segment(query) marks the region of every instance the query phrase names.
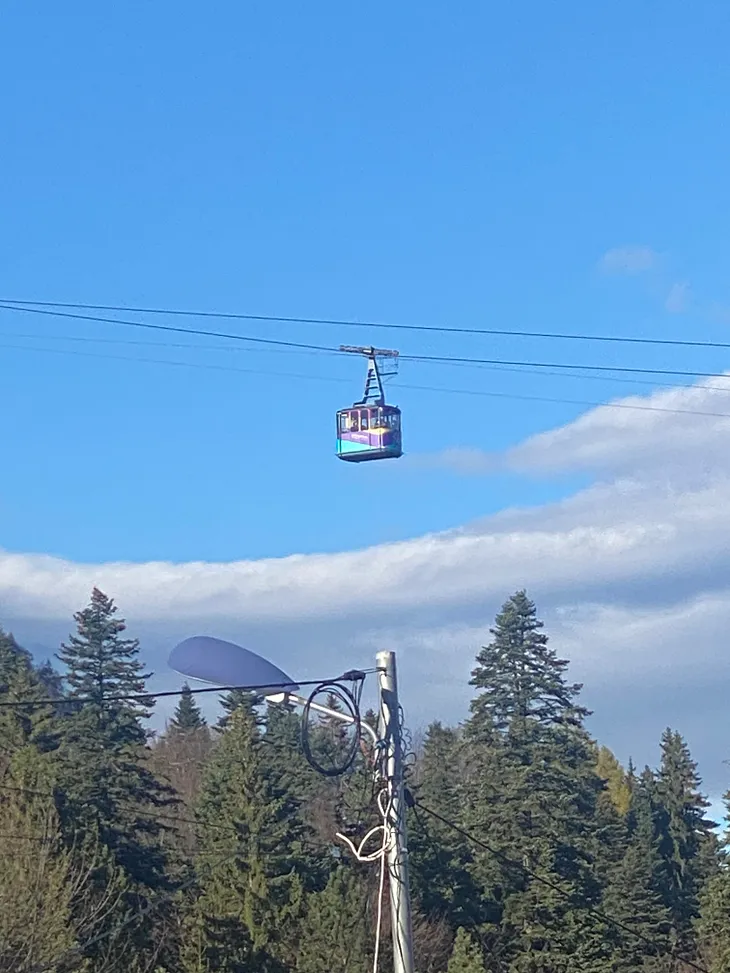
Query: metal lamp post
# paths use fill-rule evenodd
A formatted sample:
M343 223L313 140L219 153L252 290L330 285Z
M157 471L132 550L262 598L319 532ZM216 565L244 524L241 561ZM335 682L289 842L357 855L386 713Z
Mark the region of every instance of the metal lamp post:
M376 747L384 749L385 771L388 801L384 824L387 834L387 856L394 959L394 973L414 973L413 946L404 791L403 756L395 652L383 651L376 654L379 689L379 720L377 732L364 721L359 719L360 728L368 734ZM298 694L299 685L280 669L262 657L236 644L205 636L196 636L176 645L168 660L172 669L191 678L218 685L255 687L269 703L305 706L309 702ZM356 721L350 715L311 701L308 707L349 725Z

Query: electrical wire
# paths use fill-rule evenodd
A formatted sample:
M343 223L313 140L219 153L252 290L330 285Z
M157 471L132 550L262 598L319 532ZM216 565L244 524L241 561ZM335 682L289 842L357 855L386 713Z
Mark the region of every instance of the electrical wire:
M379 958L382 930L383 904L386 867L386 840L385 837L380 862L380 869L378 889L378 898L376 916L376 923L373 967L373 973L378 973Z
M221 338L271 346L288 347L338 354L347 354L334 347L308 343L296 342L240 335L235 333L211 331L203 329L184 328L171 325L153 324L149 322L132 321L125 319L119 319L57 311L48 311L37 308L14 307L0 302L0 309L74 319L98 323L116 324L128 327L135 327L149 330Z
M256 354L293 354L316 356L323 352L313 350L276 348L244 347L240 345L202 344L198 342L177 342L159 341L153 342L131 339L73 335L41 334L34 332L5 332L4 337L32 340L36 339L94 344L133 346L147 348L195 350ZM552 377L582 379L657 388L657 383L646 379L630 378L581 371L584 366L567 366L557 363L555 369L573 368L573 371L548 370L549 364L545 363L539 367L528 364L516 365L445 361L441 363L474 369L519 374L538 374ZM150 359L107 356L114 360L199 367L214 367L196 362L177 362L166 359ZM3 343L0 347L18 350L33 350L72 354L79 354L66 349L7 344ZM237 369L243 373L254 374L269 374L290 377L315 378L310 375L297 376L277 371L269 372L258 369ZM730 394L730 384L722 387L702 385L702 390ZM697 388L697 384L671 383L659 388ZM321 380L344 382L349 380L321 376Z
M177 326L92 315L86 315L72 312L49 310L38 307L22 307L0 302L0 309L39 315L68 318L96 323L103 323L197 336L214 337L257 344L308 350L337 355L350 355L338 347L245 335L238 333L214 331L197 328L182 328ZM515 366L550 369L559 368L634 374L661 375L687 377L717 377L717 372L681 369L659 369L638 367L527 361L518 361L455 356L436 356L399 354L400 360L444 364L481 364Z
M10 792L21 793L45 798L53 796L54 791L41 791L29 788L5 784L0 782L0 790L5 790Z
M22 840L40 843L43 844L54 844L59 841L58 837L47 837L13 834L0 834L0 840Z
M407 799L407 803L414 811L418 808L445 825L469 841L485 850L510 867L517 869L537 882L557 893L566 900L572 899L570 893L565 891L561 886L531 869L522 862L518 862L474 835L413 797L409 791ZM598 908L587 906L584 911L617 928L632 935L651 947L657 955L660 951L657 943L649 937ZM688 959L682 959L682 963L700 973L710 973L706 968Z
M695 383L659 383L645 379L620 377L616 375L595 374L588 372L548 370L538 369L531 366L516 366L463 363L449 363L459 367L506 373L536 375L552 377L615 383L669 390L680 388L719 392L725 394L730 394L730 376L723 373L715 373L714 378L728 377L728 384L724 386L715 386L703 384L699 386ZM558 364L557 368L564 367Z
M361 840L357 846L345 835L339 832L335 836L346 844L357 861L364 863L380 862L374 954L373 973L378 971L381 940L382 914L386 868L386 861L393 842L393 833L387 822L392 809L392 796L384 789L379 792L377 799L377 805L382 818L382 822L369 830ZM369 841L381 831L382 835L381 845L373 852L368 853L364 850ZM387 803L383 805L383 798L387 798Z
M83 303L36 301L23 301L7 298L0 298L0 303L7 305L25 305L36 308L60 308L110 311L124 313L137 313L232 320L364 328L374 328L394 330L454 334L536 338L543 339L588 341L656 346L690 347L720 349L730 349L730 343L707 340L675 339L577 333L570 333L484 328L476 328L377 322L369 320L335 319L308 317L268 315L230 312L200 311L178 309Z
M360 700L365 673L357 673L359 684L359 691L357 695L339 682L325 682L313 689L302 709L302 727L301 740L306 762L323 777L341 777L352 767L359 752L362 738L362 726L360 718ZM327 693L328 698L333 697L341 702L349 713L354 734L347 752L340 762L329 767L324 767L314 756L309 739L309 717L314 701L322 693Z
M603 402L592 400L573 399L545 396L540 396L466 389L446 388L394 383L396 387L414 390L478 396L483 397L557 404L567 404L593 408L618 409L645 412L650 412L718 418L730 418L730 413L723 413L645 405L635 405L630 403L616 402Z
M70 696L49 698L33 700L0 700L0 708L16 708L52 705L74 705L92 703L103 703L127 701L132 702L144 702L151 699L179 696L188 691L191 695L209 693L223 693L240 691L249 692L263 692L267 690L292 690L295 685L301 687L321 685L323 683L338 682L337 678L329 680L308 680L295 683L268 684L251 686L220 686L208 687L185 690L181 689L133 694L120 694L97 697L76 697Z
M189 825L204 830L214 830L238 836L239 832L234 828L216 824L212 822L203 822L194 818L171 815L145 808L142 813L145 817L167 821L174 823ZM57 795L53 790L41 791L29 788L5 784L0 781L0 790L47 798L53 798ZM122 798L117 798L118 803L126 804L139 810L139 802L131 799ZM44 839L38 838L34 840L44 840L55 841L56 839ZM0 837L12 837L0 835Z
M605 365L597 365L582 363L569 363L477 358L471 356L467 357L426 355L401 355L400 360L441 364L465 364L494 365L518 367L529 367L535 369L551 369L582 370L605 373L610 373L614 372L632 374L658 375L683 377L714 378L719 376L716 370L711 372L694 370Z
M305 702L303 709L301 721L301 743L305 758L312 768L321 775L327 777L336 777L344 775L352 767L359 751L362 735L359 702L355 694L346 687L337 682L325 682L315 688ZM313 756L309 736L310 726L309 719L312 705L319 694L327 693L328 697L334 697L340 700L350 715L354 732L349 748L341 762L330 767L325 767ZM359 684L362 688L362 679Z
M248 348L241 345L203 344L199 342L147 341L129 338L63 334L45 334L37 332L3 332L4 336L8 338L32 340L40 339L60 342L64 341L91 344L105 344L157 348L163 349L167 348L191 350L222 351L238 353L243 352L250 354L258 353L269 354L297 354L311 356L316 356L323 353L317 350L302 349L298 350L289 350L277 348ZM28 347L26 346L7 346L11 347Z
M599 408L686 415L715 418L730 418L730 413L725 413L616 402L605 402L594 400L532 395L460 388L449 388L393 382L394 388L440 394L464 395L522 401L573 405L592 408ZM0 347L26 351L32 351L119 361L131 363L166 365L177 367L219 371L243 374L267 375L311 381L350 384L348 380L332 376L316 376L304 374L258 369L249 369L210 363L173 361L162 359L119 356L76 351L71 349L41 348L34 346L13 345L0 343ZM709 391L730 392L730 388L709 387ZM678 386L702 390L708 387L694 385ZM502 367L480 364L471 363L478 367ZM603 376L580 375L584 378L598 378ZM716 378L721 377L716 373L706 373Z
M13 350L32 351L114 361L145 364L168 365L179 367L228 372L252 375L268 375L280 377L350 384L348 380L332 376L318 376L307 374L276 371L257 368L245 368L192 361L181 361L135 356L135 357L88 352L84 352L73 349L45 348L38 346L19 345L7 343L0 343L0 347ZM195 350L198 346L192 345L179 346ZM229 350L229 346L221 346L218 350ZM151 347L166 347L162 344L155 345ZM250 353L252 349L242 349Z

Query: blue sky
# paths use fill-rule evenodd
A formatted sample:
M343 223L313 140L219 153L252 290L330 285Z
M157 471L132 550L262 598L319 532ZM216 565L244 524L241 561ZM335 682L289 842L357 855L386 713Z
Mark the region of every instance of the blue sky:
M4 14L1 61L5 147L0 164L0 292L9 298L80 301L421 323L625 334L727 336L727 324L702 311L725 299L727 171L723 18L716 4L612 5L602 11L581 3L524 4L508 9L423 3L349 10L338 4L218 4L215 9L161 2L100 8L92 3L9 5ZM509 504L541 502L574 488L576 480L531 483L510 475L478 482L398 463L351 469L332 457L332 414L361 391L361 365L321 356L84 344L57 339L62 335L153 341L174 339L124 329L0 312L3 342L103 354L223 363L254 371L239 374L5 348L3 448L13 470L2 491L0 527L6 547L84 559L229 558L352 547L449 527ZM582 407L402 390L395 397L404 409L408 453L469 446L496 450L578 415ZM476 338L291 325L245 324L241 332L328 344L374 340L408 353L717 368L717 356L541 341ZM598 400L636 390L618 383L403 363L401 383ZM662 273L649 284L599 275L595 263L612 246L649 245L663 255ZM671 316L662 307L671 284L687 278L698 292L698 306ZM318 375L320 382L255 371Z
M727 45L730 11L710 2L649 4L524 3L512 5L405 3L356 9L343 4L159 3L6 3L0 24L0 299L81 302L472 327L730 341ZM353 469L333 456L334 412L360 395L365 368L355 359L277 351L0 310L5 474L0 491L0 541L10 573L0 589L0 613L33 643L46 644L33 619L69 618L77 580L108 576L110 562L245 562L266 574L271 558L372 548L470 524L509 508L529 508L550 521L561 500L581 530L618 537L625 497L611 493L616 523L604 524L607 502L590 484L634 475L647 492L666 479L667 449L678 442L670 488L694 496L679 469L710 469L727 439L724 427L708 438L679 424L654 428L616 410L616 429L607 430L585 405L520 400L519 395L596 402L653 391L617 381L405 362L391 396L403 409L407 458ZM322 345L369 342L418 354L725 371L727 352L286 324L139 317ZM479 635L513 582L534 589L554 627L581 652L584 642L559 620L589 595L553 580L565 567L561 554L485 579L480 615L471 604L466 641L453 643L465 676ZM667 638L654 616L670 548L655 549L655 590L641 604L631 577L589 587L593 608L613 612L628 646L642 624L648 655ZM547 457L556 439L563 462L496 463L489 474L465 476L453 459L467 450L505 457L538 433ZM52 605L19 578L17 556L58 555L69 601ZM660 611L687 611L730 579L730 566L718 563L712 583L678 575ZM655 712L636 732L646 741L683 713L657 688ZM138 584L119 578L121 607L157 624ZM322 586L332 585L327 615L341 626L339 582L326 568ZM216 618L192 575L185 583L203 621ZM231 636L249 623L233 603L218 633ZM418 390L408 386L499 392L515 399ZM273 653L283 630L251 628ZM163 680L167 636L157 634L155 665ZM656 530L680 530L675 500ZM397 635L416 659L427 636ZM715 793L721 789L720 744L711 753ZM379 577L379 593L404 581L395 569ZM246 594L220 573L221 598ZM46 577L31 557L22 568L32 580ZM592 460L579 430L588 410ZM458 620L448 612L433 622L444 631ZM721 392L703 404L723 412ZM160 612L172 618L181 601L172 600ZM622 757L632 747L617 730ZM196 366L142 362L142 357Z

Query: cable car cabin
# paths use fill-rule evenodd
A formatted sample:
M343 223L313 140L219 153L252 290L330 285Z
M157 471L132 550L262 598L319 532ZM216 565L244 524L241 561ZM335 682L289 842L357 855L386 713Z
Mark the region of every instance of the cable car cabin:
M399 408L389 405L369 405L360 404L337 411L337 439L336 450L338 458L350 462L359 462L389 458L399 458L402 454L401 423L401 414Z

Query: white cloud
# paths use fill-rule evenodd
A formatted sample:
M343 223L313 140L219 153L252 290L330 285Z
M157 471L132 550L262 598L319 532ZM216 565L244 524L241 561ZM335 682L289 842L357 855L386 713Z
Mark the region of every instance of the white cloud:
M626 245L608 250L599 261L599 268L606 274L626 274L631 275L643 273L652 269L657 265L659 258L657 252L648 246Z
M719 445L730 435L730 378L730 373L706 379L692 386L661 390L648 397L637 396L625 397L612 404L593 409L569 424L531 437L504 453L451 449L421 458L420 465L444 468L460 473L483 474L499 469L536 474L588 471L613 478L634 479L642 483L659 480L667 484L708 483L719 474L730 474L730 454ZM616 490L625 488L616 483Z
M75 564L49 557L0 553L0 618L33 645L51 646L69 631L72 612L84 605L94 583L114 596L157 672L156 687L177 682L164 663L174 641L199 631L236 639L269 656L298 678L328 676L352 665L367 665L378 647L397 649L405 700L412 720L419 724L433 716L456 720L465 714L473 659L502 600L518 587L526 586L545 619L556 650L571 659L593 710L595 731L624 757L654 761L658 736L668 723L686 732L715 796L726 788L728 773L721 760L730 755L730 727L727 712L727 633L730 620L730 417L598 408L563 427L530 438L502 456L469 451L466 466L488 470L505 463L511 469L540 474L579 469L597 473L601 481L561 502L529 510L511 510L455 530L359 551L228 563ZM730 412L730 378L720 377L688 389L674 389L623 402L700 413Z

